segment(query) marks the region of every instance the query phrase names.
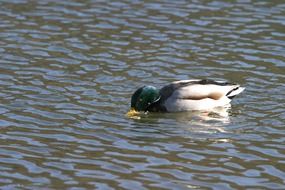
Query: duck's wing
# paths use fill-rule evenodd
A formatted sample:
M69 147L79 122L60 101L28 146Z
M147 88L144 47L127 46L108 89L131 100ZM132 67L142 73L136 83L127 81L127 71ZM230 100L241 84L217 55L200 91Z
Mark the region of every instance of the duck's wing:
M177 81L170 84L164 87L160 90L161 100L162 101L166 101L169 97L177 99L181 99L198 100L209 98L214 100L218 100L224 97L231 99L235 96L240 93L245 89L241 87L240 86L240 85L227 82L223 81L217 81L204 79L202 80L187 80Z

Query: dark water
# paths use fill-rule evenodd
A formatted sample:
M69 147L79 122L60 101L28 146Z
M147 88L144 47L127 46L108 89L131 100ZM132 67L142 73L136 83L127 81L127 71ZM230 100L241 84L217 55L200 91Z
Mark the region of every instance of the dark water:
M285 74L285 1L252 1L248 0L226 1L67 1L42 0L38 1L12 0L1 0L0 5L0 78L0 189L218 189L285 189ZM145 84L160 87L172 81L193 78L224 79L242 84L247 90L234 101L228 117L204 116L198 113L148 114L138 120L125 117L133 90Z

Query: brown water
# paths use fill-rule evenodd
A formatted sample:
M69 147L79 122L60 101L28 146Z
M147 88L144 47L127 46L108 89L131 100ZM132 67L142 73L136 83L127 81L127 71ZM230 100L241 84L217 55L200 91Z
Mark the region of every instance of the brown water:
M0 5L0 147L0 189L139 189L285 189L285 84L285 1L250 0L224 1L110 1L1 0ZM126 118L125 114L130 106L130 96L134 90L145 84L160 87L172 81L193 78L224 79L242 84L247 90L234 100L229 115L224 117L208 116L198 113L152 114L145 115L139 120Z

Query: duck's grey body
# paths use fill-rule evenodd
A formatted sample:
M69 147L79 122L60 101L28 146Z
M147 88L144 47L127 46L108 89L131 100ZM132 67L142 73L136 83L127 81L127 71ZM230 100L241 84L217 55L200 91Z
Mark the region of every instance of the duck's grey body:
M147 111L154 112L174 112L196 110L210 110L216 107L221 107L225 106L229 104L233 97L242 92L244 88L237 84L234 84L223 81L219 81L207 80L185 80L173 82L168 85L163 87L159 92L159 98L148 106Z

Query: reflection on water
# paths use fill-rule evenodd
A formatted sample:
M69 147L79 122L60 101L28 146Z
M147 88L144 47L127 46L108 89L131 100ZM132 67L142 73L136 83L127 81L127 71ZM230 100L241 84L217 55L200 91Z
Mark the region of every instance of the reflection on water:
M281 1L163 1L49 1L10 0L0 2L0 140L0 189L194 189L284 189L285 174L284 169L284 104L285 86L284 69L285 65L284 16L285 4ZM247 90L234 100L229 110L217 110L209 113L203 112L175 113L155 113L140 115L141 119L131 119L124 116L130 105L130 97L133 91L144 84L160 87L173 81L192 78L202 78L223 79L242 84Z

